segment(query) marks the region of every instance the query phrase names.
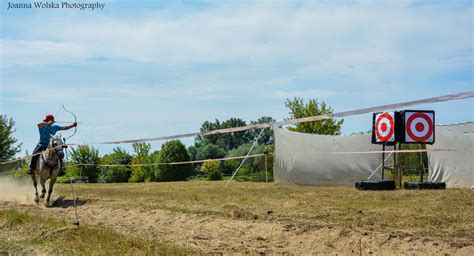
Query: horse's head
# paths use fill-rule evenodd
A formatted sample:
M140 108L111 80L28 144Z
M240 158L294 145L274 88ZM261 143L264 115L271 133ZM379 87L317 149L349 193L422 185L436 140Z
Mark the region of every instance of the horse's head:
M52 136L50 139L50 144L49 142L48 148L55 151L59 159L60 157L61 161L64 157L64 153L63 149L67 146L65 145L64 145L62 140L60 136Z

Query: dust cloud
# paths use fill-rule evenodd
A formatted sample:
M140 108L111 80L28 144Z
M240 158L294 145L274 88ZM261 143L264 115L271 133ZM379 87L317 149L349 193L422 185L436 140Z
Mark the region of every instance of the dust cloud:
M5 201L14 202L22 204L34 204L34 187L31 178L27 177L19 178L8 177L4 177L0 176L0 201ZM40 190L40 185L38 184Z

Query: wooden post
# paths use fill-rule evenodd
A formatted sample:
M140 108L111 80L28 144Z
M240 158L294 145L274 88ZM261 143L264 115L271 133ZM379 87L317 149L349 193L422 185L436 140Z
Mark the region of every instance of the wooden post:
M423 152L419 152L420 166L419 165L420 173L419 171L420 175L420 182L423 182L424 169L423 156ZM423 144L419 144L419 149L423 150Z
M267 154L264 155L265 165L265 169L266 179L266 183L268 183L268 177L267 162Z
M385 163L385 144L383 144L382 153L382 180L384 180Z
M400 167L400 161L398 153L395 150L396 162L396 169L398 172L399 184L399 188L402 188L402 171ZM395 144L399 146L396 149L400 150L401 146L400 143L397 143Z

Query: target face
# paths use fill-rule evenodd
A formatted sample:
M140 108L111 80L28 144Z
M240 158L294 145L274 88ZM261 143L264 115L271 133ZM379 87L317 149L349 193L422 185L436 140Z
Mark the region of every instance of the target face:
M394 142L395 140L395 130L394 113L392 112L387 112L383 113L380 113L376 115L375 120L374 131L375 129L375 141L380 143L390 142Z
M434 112L405 112L405 142L426 143L434 143Z

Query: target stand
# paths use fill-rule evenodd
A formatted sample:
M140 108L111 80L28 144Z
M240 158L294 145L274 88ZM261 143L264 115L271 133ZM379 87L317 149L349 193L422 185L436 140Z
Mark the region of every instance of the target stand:
M406 144L415 143L419 144L419 149L421 150L426 149L426 144L433 144L435 141L435 112L428 110L405 110L400 112L403 128L403 134L401 137L401 142ZM445 189L447 185L443 182L430 182L424 181L425 167L424 158L425 160L425 155L423 152L419 152L419 182L404 182L404 189Z
M382 112L373 114L372 133L372 144L382 144L381 174L382 174L381 180L366 180L358 182L355 185L357 189L362 190L396 190L396 184L394 180L390 179L385 179L385 169L393 170L395 167L386 166L386 159L385 154L386 150L386 146L393 146L396 152L396 144L400 136L400 132L398 126L400 118L399 112Z
M402 188L402 170L396 148L400 149L400 143L407 144L419 144L420 153L419 170L420 180L417 182L404 182L405 189L443 189L447 186L443 183L427 182L423 180L425 169L423 149L425 149L425 144L433 144L435 141L435 112L431 110L404 110L399 112L398 111L373 113L372 132L372 144L382 144L382 162L379 168L381 167L381 181L368 180L378 171L378 167L367 180L356 183L356 188L364 190L387 190L387 188L395 189L395 180L385 180L385 170L397 171L398 175L398 180L399 188ZM386 146L393 146L394 159L394 163L393 167L385 166L385 160Z

